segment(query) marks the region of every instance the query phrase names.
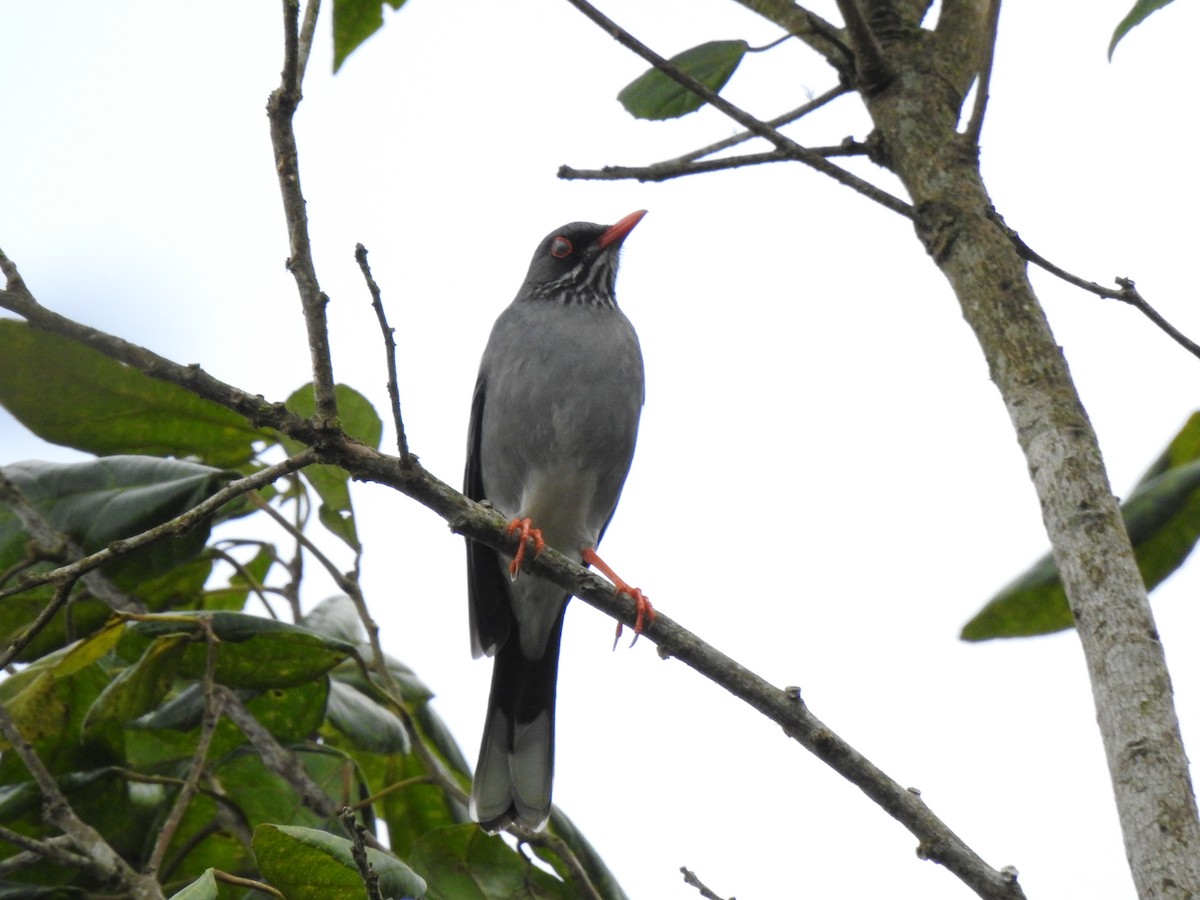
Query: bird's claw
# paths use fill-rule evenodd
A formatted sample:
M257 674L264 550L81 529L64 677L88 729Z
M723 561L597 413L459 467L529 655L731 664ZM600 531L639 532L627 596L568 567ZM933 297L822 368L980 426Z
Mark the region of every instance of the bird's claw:
M527 542L532 539L534 547L534 556L539 555L545 549L545 541L541 531L534 527L530 518L515 517L511 520L506 529L506 534L520 533L520 542L517 550L509 566L510 577L515 580L525 557Z
M656 617L656 612L648 599L640 589L632 588L623 584L617 587L617 592L626 594L632 598L636 605L636 615L633 629L635 634L629 645L631 648L645 629L653 625ZM613 648L615 650L623 631L623 623L617 622Z

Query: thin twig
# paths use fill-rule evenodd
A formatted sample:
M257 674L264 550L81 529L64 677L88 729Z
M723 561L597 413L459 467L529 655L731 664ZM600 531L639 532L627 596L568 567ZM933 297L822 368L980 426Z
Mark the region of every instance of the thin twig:
M397 349L394 337L395 330L388 323L385 310L382 303L380 289L373 277L367 259L368 252L364 245L360 243L356 245L355 258L359 265L372 298L372 304L378 319L385 344L388 376L387 387L391 403L399 455L402 461L408 462L411 458L401 413L396 363Z
M279 900L286 900L285 895L277 889L270 885L260 881L235 875L218 869L213 869L214 878L219 881L240 887L248 888L275 897Z
M316 24L319 16L320 8L320 0L308 0L300 29L297 45L296 86L302 85L306 71L312 47Z
M686 867L680 867L685 884L697 888L701 897L705 900L725 900L708 888L691 870ZM736 900L736 898L732 897L727 900Z
M24 495L16 484L0 468L0 503L7 504L16 516L23 530L42 550L45 558L51 558L60 561L72 561L85 555L83 549L67 535L55 529ZM142 603L119 589L99 572L92 571L84 574L82 579L90 594L115 611L134 612L146 612ZM38 631L30 631L27 637L32 638ZM9 663L2 661L0 668Z
M780 162L791 161L792 157L783 151L775 150L757 154L750 154L733 157L682 163L672 162L661 162L642 167L618 166L606 166L597 170L581 170L564 165L559 168L556 176L565 180L624 180L635 179L641 182L659 182L692 175Z
M565 180L622 180L635 179L641 182L659 182L692 175L793 160L785 151L774 150L760 153L691 162L665 161L642 167L606 166L598 170L578 170L565 165L560 167L556 176ZM865 146L848 138L844 143L835 147L809 148L823 156L840 156L861 155L867 152Z
M74 562L44 573L27 574L18 579L16 585L0 591L0 599L17 594L42 584L57 583L79 578L86 573L165 537L181 535L231 501L315 462L318 456L312 448L307 448L300 453L251 475L234 481L194 507L170 520L132 537L112 542L106 547Z
M728 101L648 47L585 0L566 0L573 6L618 41L675 81L756 135L765 139L794 160L799 161L849 187L884 207L908 218L913 218L914 212L911 205L872 184L833 164Z
M280 85L270 96L267 106L271 139L288 232L290 249L287 267L295 279L303 310L311 356L317 420L324 426L336 420L337 410L331 354L328 335L326 309L328 298L321 290L316 276L307 224L306 203L301 189L298 165L298 153L292 121L301 99L301 42L298 30L299 0L282 0L285 53Z
M156 875L162 866L167 850L189 806L199 787L200 778L206 766L208 753L220 719L223 702L222 697L215 692L215 679L217 648L219 640L213 630L211 617L201 616L198 622L205 635L206 647L205 671L202 682L205 700L202 722L196 749L183 784L180 788L170 811L160 830L148 862L143 871L147 874Z
M383 900L379 884L379 877L371 863L366 848L367 830L356 818L354 809L347 806L340 811L339 819L345 831L350 835L353 859L365 888L368 900Z
M963 133L964 139L977 153L990 90L990 80L993 68L1001 0L989 0L986 22L987 34L984 39L985 55L976 83L976 91L972 113L967 127Z
M1200 345L1185 335L1163 317L1140 295L1132 279L1121 277L1114 278L1119 288L1113 289L1079 277L1054 264L1033 250L1019 235L1015 230L1008 226L1001 215L992 208L987 215L1002 231L1021 257L1072 285L1106 299L1114 299L1127 303L1141 312L1177 343L1193 355L1200 358Z
M39 612L32 622L14 636L0 656L0 669L4 669L12 663L32 640L39 634L68 602L78 579L68 578L56 586L53 597ZM20 592L26 588L19 588Z
M840 84L839 85L812 99L799 107L768 121L767 124L773 128L779 128L792 123L824 106L833 100L852 91L848 85ZM753 132L745 131L696 150L665 163L676 163L693 162L751 139L756 136Z
M222 700L224 713L241 731L267 768L281 777L291 786L304 806L321 817L331 819L336 815L338 806L312 779L294 753L281 745L276 739L254 716L234 693L223 685L216 685L214 691Z
M64 835L43 839L37 839L0 825L0 840L21 848L23 852L0 861L0 874L5 874L36 863L48 861L57 866L95 872L103 877L106 873L94 865L91 859L70 849L74 843L69 836Z

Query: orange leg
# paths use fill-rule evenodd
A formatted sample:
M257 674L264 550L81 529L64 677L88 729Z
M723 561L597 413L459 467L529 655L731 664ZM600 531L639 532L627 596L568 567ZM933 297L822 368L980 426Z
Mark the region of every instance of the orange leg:
M617 592L625 594L633 599L636 605L636 615L633 640L630 645L634 644L644 629L653 625L656 614L648 599L639 588L632 587L623 580L590 548L583 548L582 559L585 564L594 567L606 576L614 585ZM622 633L623 625L618 622L614 642L614 649Z
M534 553L535 557L545 549L545 542L541 531L533 526L531 519L516 517L510 521L506 529L506 533L520 532L520 543L509 567L510 576L515 580L526 553L526 542L532 538L534 545Z

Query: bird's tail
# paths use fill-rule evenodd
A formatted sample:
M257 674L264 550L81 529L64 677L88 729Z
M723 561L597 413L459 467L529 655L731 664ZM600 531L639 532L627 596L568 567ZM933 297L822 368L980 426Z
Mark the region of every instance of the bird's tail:
M470 803L471 815L487 831L496 832L514 821L532 831L543 827L550 814L554 755L555 694L562 621L561 612L541 658L532 661L524 656L515 632L495 655L491 687L478 764L475 773Z

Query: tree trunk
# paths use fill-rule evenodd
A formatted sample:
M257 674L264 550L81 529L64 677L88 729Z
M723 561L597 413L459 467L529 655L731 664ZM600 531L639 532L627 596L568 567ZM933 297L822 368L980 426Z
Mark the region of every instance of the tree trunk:
M842 3L859 68L860 89L875 124L885 164L901 178L914 203L918 236L955 291L966 319L977 336L1024 451L1085 654L1130 865L1140 898L1200 897L1200 826L1165 660L1133 552L1108 481L1096 437L1027 275L1025 263L991 217L991 204L981 176L974 137L956 132L962 101L991 39L980 3L946 1L935 32L887 16L871 21L874 3L867 1L858 23Z

